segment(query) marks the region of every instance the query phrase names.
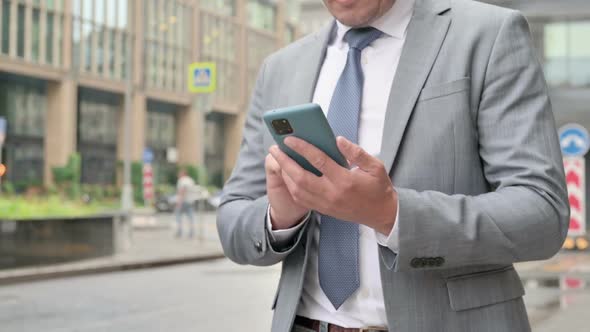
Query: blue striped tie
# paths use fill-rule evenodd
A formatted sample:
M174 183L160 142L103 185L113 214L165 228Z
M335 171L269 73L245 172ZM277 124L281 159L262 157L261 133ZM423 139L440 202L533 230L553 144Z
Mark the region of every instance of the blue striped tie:
M360 284L359 269L359 228L358 224L340 220L323 214L321 218L319 253L319 280L322 289L336 310L358 289ZM364 78L361 65L361 51L370 44L381 36L381 32L374 28L368 28L350 29L345 36L349 48L346 65L338 81L332 98L327 117L335 135L344 137L354 143L358 143L358 133Z

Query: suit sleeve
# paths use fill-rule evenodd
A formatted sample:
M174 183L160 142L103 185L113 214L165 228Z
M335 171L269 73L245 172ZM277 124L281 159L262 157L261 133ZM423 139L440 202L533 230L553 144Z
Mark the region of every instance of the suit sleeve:
M490 55L477 117L480 153L486 179L490 185L490 192L478 196L448 195L433 191L419 192L411 189L397 188L400 206L399 217L400 244L397 256L383 247L381 254L392 258L387 266L397 271L416 270L416 265L411 261L423 257L442 257L445 263L438 267L443 269L482 264L510 264L522 261L546 259L552 256L560 249L568 230L569 212L562 159L550 102L542 69L536 57L527 22L521 14L513 12L502 24Z
M266 108L263 96L265 89L264 77L268 60L262 66L254 90L249 112L247 116L243 133L243 138L236 166L224 187L222 199L217 216L217 226L219 235L225 255L236 263L262 266L273 265L281 261L296 248L305 232L306 226L297 234L292 246L279 252L273 249L270 243L269 235L266 228L266 216L269 203L266 192L265 158L267 153L264 149L263 142L263 134L266 129L262 119L262 114Z

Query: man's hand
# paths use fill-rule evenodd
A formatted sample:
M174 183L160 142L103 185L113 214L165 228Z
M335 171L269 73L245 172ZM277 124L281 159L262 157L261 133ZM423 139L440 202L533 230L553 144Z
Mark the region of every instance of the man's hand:
M308 160L311 164L323 174L320 178L305 170L276 146L271 147L270 151L273 159L281 170L282 179L294 204L301 207L300 211L315 210L322 214L331 216L335 218L368 226L385 235L389 235L394 225L397 212L397 196L383 163L378 159L369 154L361 148L342 137L338 137L337 142L340 151L353 167L349 170L340 166L323 152L314 146L298 138L290 137L285 139L285 144Z
M271 154L268 154L265 161L267 195L270 203L270 214L272 226L276 230L287 229L297 225L310 210L296 203L290 193L283 179L284 176L280 166Z

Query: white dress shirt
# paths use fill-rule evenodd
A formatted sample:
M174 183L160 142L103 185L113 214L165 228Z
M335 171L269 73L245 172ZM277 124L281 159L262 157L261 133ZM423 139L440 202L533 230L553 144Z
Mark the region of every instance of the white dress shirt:
M379 268L378 243L398 253L398 232L397 223L389 236L385 236L368 227L359 225L359 262L360 288L336 310L320 288L318 272L319 227L316 227L310 247L309 260L304 279L303 289L297 314L311 319L315 319L350 328L361 328L371 326L387 326L385 307ZM362 51L361 63L365 79L364 83L358 135L359 145L371 155L378 156L381 148L384 122L389 96L405 40L407 28L413 12L414 0L397 0L392 8L383 16L370 25L383 32L383 36L376 40ZM313 102L319 104L327 113L338 80L345 66L349 47L344 37L350 28L338 22L336 32L329 44L314 93ZM295 227L287 230L272 230L270 215L267 215L267 226L273 246L280 246L289 243L307 220Z

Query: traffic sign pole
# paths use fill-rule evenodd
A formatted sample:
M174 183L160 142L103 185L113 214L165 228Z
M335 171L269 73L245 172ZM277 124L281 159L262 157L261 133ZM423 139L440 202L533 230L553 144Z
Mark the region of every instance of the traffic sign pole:
M190 93L199 94L193 100L193 112L199 111L200 124L199 128L201 132L201 144L200 155L201 165L205 164L205 147L204 143L206 138L205 132L206 124L206 115L212 111L212 104L213 98L212 93L216 92L217 84L217 72L216 63L212 62L196 62L189 65L188 70L188 89ZM197 205L197 221L199 224L199 238L202 243L205 237L204 218L204 209L205 205L204 198L199 198ZM201 185L200 181L203 177L200 171L197 181Z
M590 148L590 135L584 127L577 124L568 124L559 129L560 146L562 150L568 197L570 209L570 217L567 237L562 248L571 249L586 250L589 246L589 242L587 236L587 220L586 197L586 167L585 156Z

